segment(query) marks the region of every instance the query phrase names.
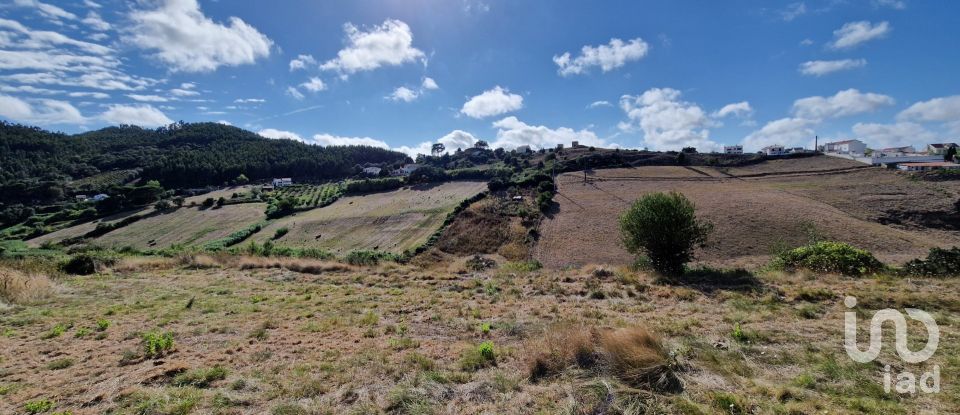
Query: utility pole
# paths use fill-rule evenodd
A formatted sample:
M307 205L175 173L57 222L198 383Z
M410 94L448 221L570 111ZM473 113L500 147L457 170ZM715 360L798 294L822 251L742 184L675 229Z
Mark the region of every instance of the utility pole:
M819 151L818 142L818 137L819 136L815 135L815 142L814 153L817 153Z

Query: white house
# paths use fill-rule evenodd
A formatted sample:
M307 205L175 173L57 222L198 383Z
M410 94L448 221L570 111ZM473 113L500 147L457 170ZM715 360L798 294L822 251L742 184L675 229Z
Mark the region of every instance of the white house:
M821 147L822 151L827 153L850 154L864 154L866 148L866 144L859 140L846 140L835 142L826 143Z
M915 163L902 163L898 164L897 169L904 171L926 171L944 169L952 170L955 169L960 169L960 164L949 162L919 162Z
M743 154L743 146L741 145L733 145L729 146L725 146L723 147L724 151L724 154Z
M518 147L517 146L516 151L519 153L524 154L528 154L532 152L532 151L529 145L523 145Z
M413 172L422 166L418 164L407 164L400 168L393 171L391 175L398 176L409 176Z
M272 181L272 185L276 188L288 186L292 185L293 183L291 178L274 178Z
M927 153L934 155L944 155L948 150L948 149L952 147L956 148L959 146L955 143L936 143L932 144L927 144Z
M379 167L367 167L363 169L363 173L366 175L371 176L377 176L381 173L382 169Z
M762 148L759 152L770 156L774 156L781 155L785 154L785 150L784 146L780 145L771 145Z

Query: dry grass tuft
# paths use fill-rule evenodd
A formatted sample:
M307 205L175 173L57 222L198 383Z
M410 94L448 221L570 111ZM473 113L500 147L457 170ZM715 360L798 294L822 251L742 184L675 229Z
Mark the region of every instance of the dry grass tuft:
M356 268L347 264L336 262L297 258L244 257L241 257L236 260L235 266L240 269L278 268L285 269L296 272L311 274L320 274L326 272L331 272L350 271Z
M37 273L27 273L7 268L0 268L0 298L7 302L18 304L30 304L51 297L54 291L54 285L50 279L45 274Z
M571 369L581 369L600 375L613 375L631 386L662 392L672 392L682 390L682 385L674 373L670 357L658 338L645 328L637 326L617 329L597 329L580 326L562 328L549 331L529 345L533 355L528 364L529 377L534 381L559 375Z
M119 272L128 273L169 269L183 264L179 259L159 257L150 257L128 256L120 259L114 266L110 267L112 271Z
M222 261L209 255L201 254L182 254L177 257L177 260L181 266L192 269L201 269L218 268L222 266Z

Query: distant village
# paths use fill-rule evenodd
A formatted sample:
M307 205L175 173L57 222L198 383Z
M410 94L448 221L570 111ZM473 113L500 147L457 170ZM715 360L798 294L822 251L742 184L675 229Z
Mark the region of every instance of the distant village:
M817 146L817 151L825 155L849 159L868 164L879 166L885 166L911 172L937 170L960 169L956 159L958 144L954 143L937 143L927 144L925 149L919 151L912 146L886 148L877 150L869 149L863 141L853 139L826 143ZM771 145L762 148L758 153L770 156L780 156L805 153L813 153L813 150L797 147L790 148L780 145ZM744 154L742 145L724 146L724 154Z

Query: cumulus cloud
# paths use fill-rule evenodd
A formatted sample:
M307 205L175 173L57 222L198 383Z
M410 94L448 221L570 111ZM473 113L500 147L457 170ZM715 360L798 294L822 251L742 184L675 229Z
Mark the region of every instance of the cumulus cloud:
M450 153L454 152L458 149L464 149L471 148L478 139L468 132L461 130L454 130L433 142L422 142L415 146L402 146L392 149L404 153L413 158L420 154L427 155L431 154L433 144L438 142L444 144L445 149L445 153Z
M799 68L800 73L804 75L817 76L821 76L840 71L849 70L863 67L867 65L866 59L845 59L841 60L831 60L827 61L821 60L810 61L802 63Z
M582 46L580 56L572 57L570 53L566 52L561 55L553 57L553 61L558 67L558 73L563 76L576 75L585 73L592 67L600 67L603 73L624 66L627 62L639 60L646 56L649 50L649 45L639 37L624 43L621 39L613 38L608 45L590 46Z
M394 101L411 102L415 100L419 97L419 92L410 89L402 86L397 88L389 95L384 98Z
M629 119L619 124L620 130L629 131L638 128L643 131L646 144L654 150L678 150L684 147L691 146L703 151L717 150L720 146L709 139L709 128L715 124L698 105L680 100L681 92L671 88L653 88L638 96L624 95L620 100L621 108Z
M757 151L763 147L770 145L801 146L805 146L814 138L814 132L812 127L816 122L808 119L788 117L769 122L760 129L749 134L743 141L743 145L746 151Z
M270 128L262 129L257 133L262 137L274 139L289 139L304 142L305 140L299 135L293 132L274 129Z
M502 114L518 110L523 107L523 97L516 94L512 94L506 89L496 85L495 87L469 99L464 104L459 112L473 118L483 118Z
M211 72L222 66L234 66L253 63L258 59L269 56L273 42L255 28L236 17L230 17L228 25L215 22L203 14L196 0L153 0L149 3L155 8L144 10L135 10L128 15L133 24L129 30L130 42L143 49L153 51L155 57L167 65L172 71L191 72Z
M868 123L857 123L851 128L855 136L877 148L901 147L921 143L932 142L937 139L937 135L932 132L925 129L922 125L910 122L899 122L892 124Z
M873 24L868 21L858 21L844 24L841 28L833 31L834 39L828 46L833 49L850 49L872 40L882 38L888 35L892 29L888 22L884 21L877 24Z
M882 107L894 104L894 100L891 96L873 93L862 93L856 89L846 89L830 97L814 96L796 100L793 105L793 112L796 117L815 120L819 120L854 115L874 111Z
M324 70L335 71L344 76L361 71L367 71L376 69L382 66L396 66L415 61L425 59L425 54L420 50L412 46L413 36L409 26L400 20L388 19L383 24L372 27L365 31L349 22L344 25L344 30L346 34L346 47L339 51L336 58L330 60L319 66Z
M422 82L421 88L425 90L434 90L439 89L439 87L437 83L433 79L429 77L425 77Z
M738 117L749 117L754 112L748 101L742 101L742 102L727 104L719 110L714 112L712 115L717 118L722 118L731 115Z
M0 94L0 116L19 122L44 125L51 124L76 124L86 122L84 118L79 111L68 102L48 99L26 100L11 96Z
M316 77L311 77L308 81L301 84L300 86L306 90L314 93L325 90L327 86L320 78Z
M915 103L898 114L898 119L905 120L928 121L939 121L943 122L960 121L960 95L952 95L954 96L940 97Z
M496 139L491 145L496 148L514 149L525 144L536 149L554 147L558 144L570 145L572 141L578 141L581 145L601 147L620 147L617 145L608 143L597 137L595 133L587 129L577 130L565 127L560 127L555 129L544 126L530 125L523 122L513 116L509 116L493 123L493 125L497 130Z
M290 71L293 71L301 69L306 69L307 65L311 66L317 63L312 55L306 55L302 54L289 62L289 67Z
M109 123L116 124L123 124L136 125L144 127L157 127L171 124L173 121L169 118L160 110L148 104L142 105L111 105L108 110L101 114L100 119Z

